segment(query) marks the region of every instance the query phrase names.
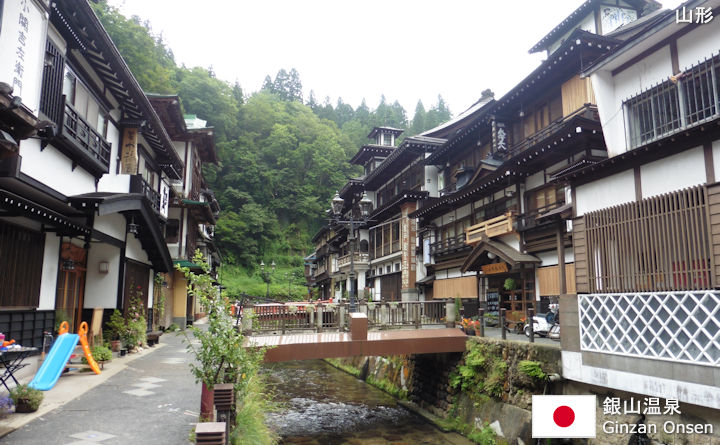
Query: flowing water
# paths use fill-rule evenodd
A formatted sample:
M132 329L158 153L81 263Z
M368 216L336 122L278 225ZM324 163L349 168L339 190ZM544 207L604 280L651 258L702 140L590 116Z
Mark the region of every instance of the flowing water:
M276 401L282 405L281 409L269 416L269 422L283 438L281 444L324 445L361 445L470 444L463 438L455 434L445 434L398 404L393 397L319 360L271 364L266 368Z

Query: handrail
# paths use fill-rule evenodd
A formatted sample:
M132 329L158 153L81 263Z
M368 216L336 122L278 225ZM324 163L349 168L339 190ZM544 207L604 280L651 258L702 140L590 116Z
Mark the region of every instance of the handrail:
M344 330L348 325L349 303L287 303L285 304L270 304L246 305L243 310L243 316L251 315L252 323L244 323L245 326L251 326L251 331L257 333L285 333L289 331L297 331L310 330L320 332L326 329ZM446 321L446 302L442 300L432 301L406 302L362 302L358 304L358 311L367 314L369 326L373 328L382 329L409 327L419 328L432 325L444 325Z
M481 241L486 238L503 235L513 231L514 213L515 212L511 211L502 215L484 221L478 224L471 226L466 229L466 244L472 245Z

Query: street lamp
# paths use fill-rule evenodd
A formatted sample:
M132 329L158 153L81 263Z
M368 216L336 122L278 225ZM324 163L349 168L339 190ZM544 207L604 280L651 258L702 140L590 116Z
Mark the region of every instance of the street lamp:
M350 282L349 297L351 313L356 312L355 291L354 293L355 281L354 257L355 233L355 224L359 223L363 224L369 222L368 218L373 206L372 202L368 197L366 192L363 192L363 197L358 203L361 218L358 220L355 219L352 209L349 213L349 220L341 220L344 201L337 192L331 202L334 223L348 226L349 230L348 240L350 243L350 269L349 274Z
M267 285L266 296L266 300L269 300L269 288L271 281L271 276L270 274L275 272L276 266L274 260L272 261L271 266L271 273L270 271L266 271L264 261L261 260L260 267L263 281L265 281Z

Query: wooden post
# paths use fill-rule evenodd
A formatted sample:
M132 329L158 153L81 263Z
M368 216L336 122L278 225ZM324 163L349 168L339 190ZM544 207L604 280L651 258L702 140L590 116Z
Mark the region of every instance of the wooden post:
M446 327L450 328L454 327L456 319L455 309L455 305L454 300L448 299L446 302Z
M501 328L501 338L506 341L506 334L505 317L506 309L502 307L499 311L499 321Z
M565 264L564 241L564 221L562 220L558 223L556 232L557 244L558 266L559 290L559 294L563 295L567 293L566 281Z
M322 332L323 330L323 306L321 303L317 305L316 321L317 325L317 332Z
M485 309L481 308L480 307L478 316L479 320L479 335L480 337L484 337L484 325L485 321L484 319L484 315Z
M534 330L533 321L534 311L532 308L528 308L527 313L527 318L526 320L530 328L530 332L529 341L534 344Z

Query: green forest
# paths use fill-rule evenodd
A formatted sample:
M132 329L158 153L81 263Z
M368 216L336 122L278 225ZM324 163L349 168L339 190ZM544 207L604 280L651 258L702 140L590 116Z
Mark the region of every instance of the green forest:
M178 66L172 52L160 35L154 33L150 23L137 16L127 18L104 1L91 4L141 86L148 93L179 94L185 113L196 115L213 126L219 161L218 165L205 165L204 174L220 205L221 211L215 231L216 241L223 256L224 265L220 273L221 280L231 294L265 295L267 281L271 281L270 294L277 298L292 295L295 299L307 296L302 269L303 259L312 249L310 238L324 223L322 218L332 196L351 177L361 174L361 169L347 162L361 146L369 142L367 136L373 127L379 125L405 129L405 136L418 134L448 120L452 114L441 96L428 110L419 100L411 118L397 101L389 103L383 95L377 108L371 110L364 101L356 108L343 102L342 98L317 100L313 91L304 92L299 72L293 68L266 77L259 92L246 93L238 83L232 84L217 78L211 68ZM267 265L274 261L278 267L269 280L263 281L257 267L262 259Z

